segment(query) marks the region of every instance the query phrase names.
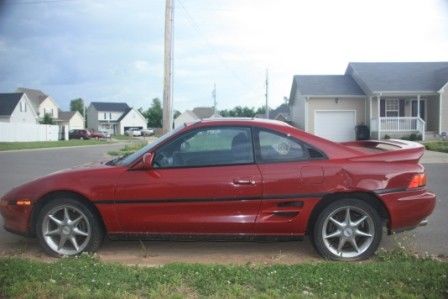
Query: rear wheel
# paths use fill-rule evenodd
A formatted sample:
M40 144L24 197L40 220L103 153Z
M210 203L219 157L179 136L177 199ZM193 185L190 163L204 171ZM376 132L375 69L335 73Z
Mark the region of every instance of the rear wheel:
M77 200L70 198L60 198L52 201L43 206L38 216L37 220L36 233L40 244L47 253L52 256L67 256L76 255L85 252L95 252L101 244L104 235L102 227L95 214L87 207Z
M319 215L314 226L312 240L316 249L323 257L335 260L350 261L366 259L373 255L379 245L382 235L382 221L376 210L367 203L356 199L342 199L334 202L325 207Z

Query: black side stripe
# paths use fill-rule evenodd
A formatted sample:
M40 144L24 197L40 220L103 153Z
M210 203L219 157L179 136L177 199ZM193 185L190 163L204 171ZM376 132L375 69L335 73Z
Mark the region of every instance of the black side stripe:
M402 192L407 191L407 188L403 187L405 188L395 188L383 189L379 189L374 191L375 194L383 194L387 193Z
M206 202L216 202L239 201L258 200L262 199L269 200L296 199L315 198L319 198L323 197L326 193L310 193L308 194L294 194L272 195L266 195L261 198L258 196L236 197L209 198L184 198L162 199L153 199L131 200L99 200L94 202L94 204L150 204L173 203L183 203Z

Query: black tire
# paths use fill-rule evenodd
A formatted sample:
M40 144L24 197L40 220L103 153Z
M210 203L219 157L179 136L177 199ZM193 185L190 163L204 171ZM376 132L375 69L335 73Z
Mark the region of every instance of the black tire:
M43 250L49 255L55 257L59 257L69 255L77 255L83 252L95 252L101 245L105 235L102 224L100 220L92 209L73 197L67 196L61 196L50 201L43 206L38 213L36 224L36 235L39 243ZM83 249L78 252L71 254L63 254L50 247L46 240L47 237L44 236L44 229L45 223L50 223L47 216L51 212L65 207L69 207L73 213L80 212L85 216L81 221L79 225L83 224L85 227L89 227L89 237L85 237ZM62 232L58 234L62 235Z
M333 260L344 261L354 261L367 259L373 255L377 249L381 241L383 228L382 221L377 211L369 204L359 199L351 198L347 198L334 201L325 207L318 216L314 224L311 239L315 248L322 257ZM330 220L330 216L341 224L345 223L347 207L349 208L350 222L354 224L365 216L368 217L357 226L339 226ZM359 251L358 252L352 242L353 240ZM343 246L339 251L339 246L342 242ZM357 235L362 233L372 236ZM340 221L341 212L344 218ZM358 248L358 241L362 246ZM330 237L332 233L335 237Z

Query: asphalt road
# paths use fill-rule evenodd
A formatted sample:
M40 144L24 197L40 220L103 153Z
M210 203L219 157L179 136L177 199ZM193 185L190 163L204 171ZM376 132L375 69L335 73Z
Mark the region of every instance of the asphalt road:
M117 261L132 264L146 264L155 265L173 262L235 263L296 263L304 260L319 259L309 242L306 238L303 242L270 242L265 243L247 242L175 242L171 241L163 242L116 242L106 241L100 250L98 254L102 260ZM0 194L4 194L10 189L34 178L62 169L90 162L108 159L107 152L121 148L120 144L109 145L38 150L7 152L0 152ZM446 162L448 155L440 157L432 156L427 159L431 163L425 165L428 176L428 187L438 195L438 200L436 209L429 219L429 224L412 231L390 236L384 236L381 246L388 249L398 246L403 246L421 254L427 253L440 256L448 256L448 185L448 163L432 163L436 162ZM28 239L8 233L1 226L0 231L0 254L17 254L40 258L46 258L34 239ZM4 222L0 217L0 226Z

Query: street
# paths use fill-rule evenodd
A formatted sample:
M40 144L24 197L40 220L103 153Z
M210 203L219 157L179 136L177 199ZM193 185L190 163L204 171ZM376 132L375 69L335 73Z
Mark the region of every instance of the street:
M241 264L248 263L295 263L311 259L319 259L307 238L301 242L187 242L159 241L155 242L119 241L114 242L106 240L97 255L103 260L124 262L130 264L143 263L156 265L174 262L231 263ZM89 162L108 159L107 152L121 148L123 144L112 144L98 146L78 147L59 149L49 149L9 152L0 152L0 194L4 194L12 188L34 178L62 169ZM430 216L428 225L415 230L391 236L384 235L381 247L390 249L400 245L421 254L429 253L435 255L448 256L448 220L446 216L448 212L448 188L445 183L448 176L448 164L444 162L445 155L426 153L423 161L432 162L425 165L428 176L428 188L438 195L438 200L435 212ZM45 254L40 250L35 240L25 238L8 233L1 226L0 231L0 253L5 254L19 254L33 257L46 258Z

